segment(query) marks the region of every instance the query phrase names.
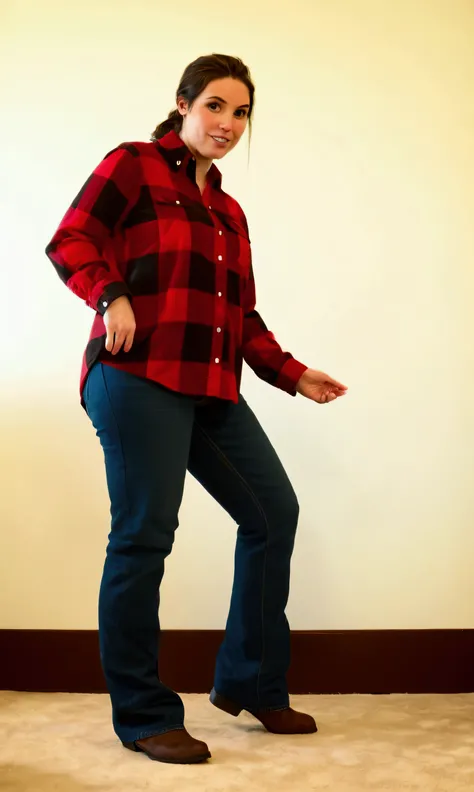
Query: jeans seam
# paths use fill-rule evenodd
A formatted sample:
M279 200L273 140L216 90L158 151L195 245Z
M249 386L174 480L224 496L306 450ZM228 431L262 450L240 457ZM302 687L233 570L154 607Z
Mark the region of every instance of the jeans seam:
M262 669L265 658L264 607L264 593L266 577L266 572L269 536L269 527L267 517L264 510L252 489L241 474L239 473L219 447L207 433L196 419L195 424L208 444L220 457L226 466L238 477L258 508L264 519L266 530L266 537L263 570L261 608L262 636L262 652L256 686L257 704L260 704L260 681Z
M130 516L130 501L127 484L127 474L126 457L124 451L123 445L118 422L114 410L104 372L104 367L102 363L101 369L101 373L110 408L111 414L116 428L118 440L120 447L123 465L124 477L124 485L128 516Z

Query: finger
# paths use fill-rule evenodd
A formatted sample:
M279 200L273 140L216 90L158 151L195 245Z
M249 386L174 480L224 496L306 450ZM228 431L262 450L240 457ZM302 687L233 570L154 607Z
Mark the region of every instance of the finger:
M109 329L108 328L107 333L105 347L108 352L111 352L114 344L114 332Z
M327 380L328 384L334 385L337 388L341 390L346 391L348 387L339 382L327 376Z
M112 354L114 355L118 353L122 347L124 340L125 337L123 331L119 331L115 333L115 340L114 345L112 350Z
M129 331L126 337L124 347L124 352L129 352L132 346L134 338L134 330L130 330L132 331Z

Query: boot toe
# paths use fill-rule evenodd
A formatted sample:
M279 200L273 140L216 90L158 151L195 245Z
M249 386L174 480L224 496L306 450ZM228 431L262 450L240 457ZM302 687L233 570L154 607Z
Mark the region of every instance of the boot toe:
M168 763L183 764L193 764L207 761L211 756L207 743L194 739L184 728L175 730L136 741L132 744L126 744L125 746L133 750L145 753L152 760Z

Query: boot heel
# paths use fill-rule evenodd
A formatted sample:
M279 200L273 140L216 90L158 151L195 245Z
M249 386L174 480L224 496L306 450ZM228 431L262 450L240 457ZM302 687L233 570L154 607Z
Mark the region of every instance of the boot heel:
M213 705L231 715L237 717L241 713L243 708L234 702L222 696L216 692L214 688L213 688L210 694L210 701Z

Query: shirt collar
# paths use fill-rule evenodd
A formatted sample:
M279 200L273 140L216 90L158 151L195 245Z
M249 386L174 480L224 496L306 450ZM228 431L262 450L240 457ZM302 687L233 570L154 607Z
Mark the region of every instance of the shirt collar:
M171 170L177 172L184 169L185 173L190 162L194 162L194 157L179 135L173 129L155 142L157 148L165 159ZM208 172L208 180L214 189L220 189L222 181L222 174L213 162Z

